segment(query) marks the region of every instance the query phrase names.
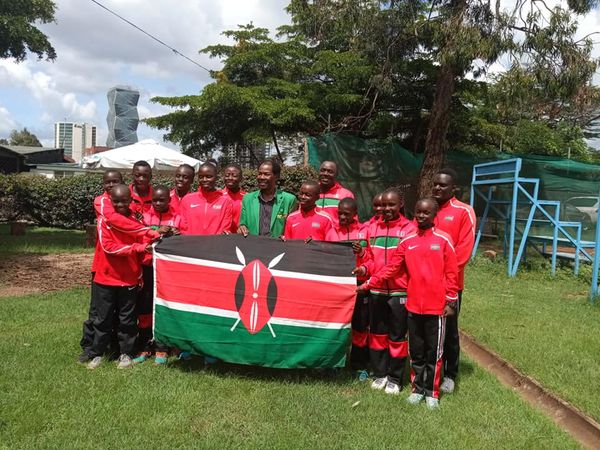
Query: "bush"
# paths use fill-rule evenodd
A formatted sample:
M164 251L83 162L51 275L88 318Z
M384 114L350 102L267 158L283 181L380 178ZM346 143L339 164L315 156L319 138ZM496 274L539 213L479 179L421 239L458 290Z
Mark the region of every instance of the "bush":
M102 193L102 174L91 173L84 175L65 178L51 179L32 174L0 175L0 220L10 221L19 220L28 220L37 225L73 229L82 229L86 223L94 223L93 199ZM317 174L313 168L297 166L282 169L280 184L284 190L296 194L303 180L316 178ZM256 169L244 169L243 189L248 191L257 190ZM155 174L152 181L154 185L164 184L172 188L174 184L174 177L169 174ZM129 173L124 173L126 183L131 183L131 178Z

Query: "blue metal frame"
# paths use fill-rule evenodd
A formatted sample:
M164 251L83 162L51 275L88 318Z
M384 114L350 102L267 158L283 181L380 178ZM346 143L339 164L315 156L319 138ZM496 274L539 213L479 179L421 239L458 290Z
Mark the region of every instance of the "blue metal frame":
M595 237L595 251L593 260L592 279L591 287L590 292L590 299L593 303L598 295L599 291L599 286L598 281L600 266L600 207L597 212L596 230ZM599 196L599 202L600 200L600 194Z
M519 177L523 161L519 158L504 160L475 165L473 169L470 202L473 207L477 196L485 201L485 208L477 232L472 255L476 253L484 227L491 210L505 220L504 252L508 260L508 276L515 276L528 243L533 244L533 240L542 241L544 251L546 246L546 241L552 242L552 275L556 273L559 240L565 240L575 248L574 263L575 275L579 270L580 254L594 263L594 274L590 296L599 295L598 272L600 268L600 227L597 223L595 246L596 250L594 258L584 249L591 247L590 243L581 240L582 225L577 222L560 221L560 202L556 201L538 199L540 179ZM536 236L529 240L529 234L533 222L545 222L554 228L551 236ZM493 198L494 188L499 185L509 185L512 189L511 200L497 200ZM519 204L525 205L529 208L527 219L517 219L517 208ZM536 211L544 216L543 220L534 219ZM522 232L517 226L517 222L526 223ZM516 248L517 233L519 234L520 242ZM566 229L575 229L574 236Z

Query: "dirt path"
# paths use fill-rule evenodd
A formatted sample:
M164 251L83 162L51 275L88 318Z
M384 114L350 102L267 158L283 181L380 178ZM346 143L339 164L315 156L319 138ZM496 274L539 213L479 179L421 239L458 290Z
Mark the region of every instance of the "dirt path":
M600 449L600 424L572 405L551 393L535 380L521 373L513 366L497 354L476 341L466 333L461 332L460 337L462 350L472 359L495 376L502 384L516 392L533 407L540 410L556 423L559 427L567 432L584 447L590 449Z
M30 254L0 259L0 297L17 296L41 292L63 290L78 286L89 285L91 278L90 270L93 254L89 253L82 254L62 253L60 254Z

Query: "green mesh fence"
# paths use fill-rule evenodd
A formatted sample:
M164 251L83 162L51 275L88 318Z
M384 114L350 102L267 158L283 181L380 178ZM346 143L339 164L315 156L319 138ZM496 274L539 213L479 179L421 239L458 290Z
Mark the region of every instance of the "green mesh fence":
M396 143L388 141L366 140L347 135L330 133L317 137L308 137L309 163L317 169L323 160L334 160L339 168L338 180L356 194L359 205L359 214L363 220L370 216L372 196L392 185L402 185L405 189L407 207L410 211L415 200L416 183L423 158L423 154L414 154ZM589 231L595 224L595 213L586 216L585 211L591 211L597 207L596 202L600 188L600 166L560 158L532 155L516 155L500 154L493 158L478 158L472 155L458 151L450 151L446 159L446 165L455 169L459 175L458 183L462 189L459 195L463 201L468 201L472 169L473 165L494 160L522 157L523 163L521 176L540 179L540 199L561 200L561 217L567 220L588 222L586 227Z

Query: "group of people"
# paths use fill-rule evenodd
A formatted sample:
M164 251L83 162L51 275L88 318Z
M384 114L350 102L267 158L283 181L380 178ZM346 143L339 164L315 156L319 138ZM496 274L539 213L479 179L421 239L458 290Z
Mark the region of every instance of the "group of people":
M104 193L94 200L98 236L92 271L93 276L89 314L84 324L79 361L92 369L99 367L110 346L119 354L117 367L124 368L154 358L156 364L166 364L170 353L187 355L153 340L152 331L153 283L152 243L174 234L211 235L237 233L290 240L351 242L356 257L357 295L352 321L351 367L362 381L373 377L371 387L393 395L400 393L408 358L411 365L411 393L407 399L412 404L425 400L429 408L437 408L440 391L450 394L454 390L459 360L458 317L464 283L464 269L470 257L475 236L475 216L471 207L455 198L457 174L450 168L436 173L431 197L417 200L413 221L405 217L403 192L391 188L373 197L373 217L365 223L359 223L354 195L337 181L337 164L328 160L321 164L318 181L304 181L297 196L279 189L280 165L269 159L259 166L257 174L258 191L246 193L241 189L242 171L238 165L228 165L223 172L224 189L217 189L218 171L214 163L202 163L197 172L189 165L180 165L175 172L175 189L151 185L152 169L144 160L133 165L131 186L124 185L121 172L108 169L103 176ZM190 192L197 174L198 191Z

